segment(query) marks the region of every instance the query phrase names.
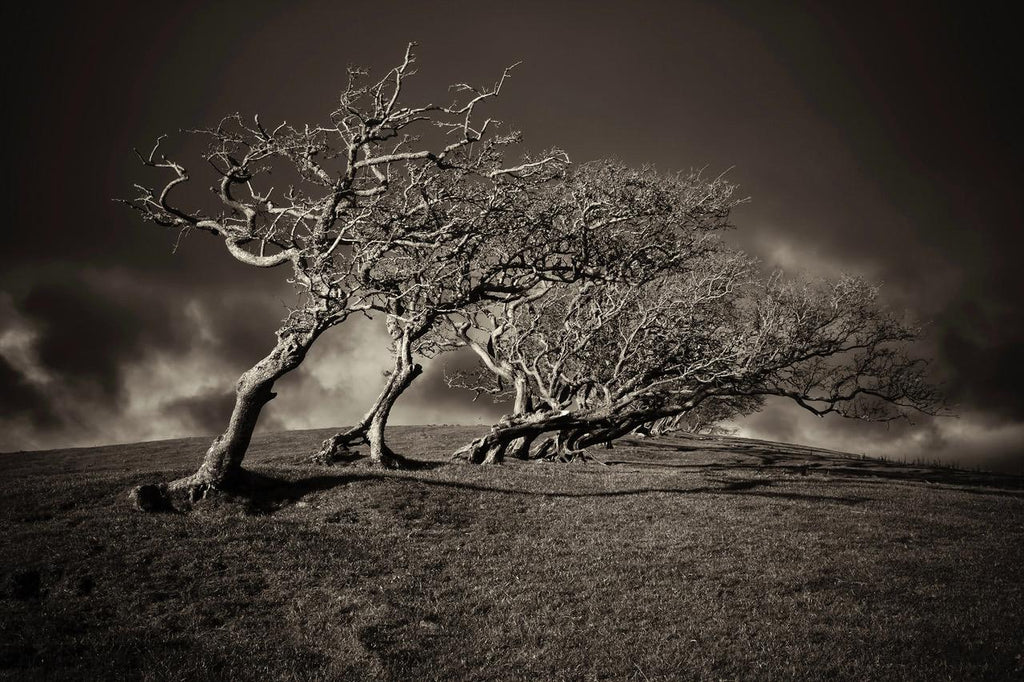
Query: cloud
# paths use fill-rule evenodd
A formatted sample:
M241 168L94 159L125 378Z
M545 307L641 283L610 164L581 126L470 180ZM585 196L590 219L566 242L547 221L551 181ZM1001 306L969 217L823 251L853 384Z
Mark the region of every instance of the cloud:
M964 413L957 417L922 417L913 423L895 422L883 424L863 422L834 416L819 418L784 399L772 397L761 412L735 421L738 436L810 445L838 451L910 462L936 463L1024 474L1024 424L994 420L985 413L973 411Z
M935 331L938 360L946 375L947 387L951 400L966 407L990 413L1003 419L1024 420L1024 361L1024 321L1020 312L997 301L981 301L973 299L961 299L954 302L937 321Z
M44 393L4 357L0 354L0 385L3 389L0 393L0 414L4 415L5 420L16 420L21 422L20 426L14 426L9 428L22 431L29 429L48 429L58 427L62 421L58 412L52 408Z
M58 278L30 290L20 301L9 295L0 296L0 376L5 429L0 432L0 450L29 449L122 442L219 433L226 424L234 401L233 387L241 373L271 349L284 309L279 297L264 291L222 288L216 298L183 286L127 272L92 270L75 277ZM277 382L278 397L266 406L259 425L260 431L341 426L357 422L373 402L386 381L385 371L392 366L388 337L380 320L355 317L321 337L302 366ZM445 367L473 363L472 355L455 355L424 361L425 371L400 399L392 415L391 424L492 422L506 410L486 399L474 403L468 393L450 390L444 382Z
M265 290L219 288L221 295L213 299L197 287L122 269L85 269L75 274L55 274L18 295L0 292L0 373L4 427L0 432L0 450L96 444L178 436L220 430L227 419L224 410L238 375L273 346L275 328L285 312L281 302Z
M0 412L6 420L17 421L17 425L11 426L9 430L21 431L58 427L61 422L60 414L48 401L45 392L45 386L51 379L40 366L34 351L35 332L17 311L10 296L0 293L0 388Z
M47 281L33 288L19 305L20 311L36 334L34 351L42 368L49 374L60 377L65 381L91 386L105 398L115 398L119 387L119 371L123 361L136 359L150 347L179 345L183 343L181 326L174 324L173 318L162 311L167 305L153 300L140 289L112 287L105 282L83 277L76 281Z
M386 382L385 372L394 365L389 349L390 341L380 319L370 320L355 316L320 338L301 367L278 382L278 397L267 408L287 428L321 428L350 425L359 421L373 403ZM473 403L471 394L449 388L444 380L445 372L476 362L469 353L451 353L432 360L419 359L425 370L398 400L388 421L392 424L455 423L492 423L507 410L485 398Z
M402 424L446 423L455 424L492 424L509 411L510 406L506 403L495 403L490 396L483 395L474 401L472 393L466 390L449 388L445 379L447 374L476 367L477 358L471 351L463 350L446 354L424 362L424 372L401 398L395 409L395 423Z

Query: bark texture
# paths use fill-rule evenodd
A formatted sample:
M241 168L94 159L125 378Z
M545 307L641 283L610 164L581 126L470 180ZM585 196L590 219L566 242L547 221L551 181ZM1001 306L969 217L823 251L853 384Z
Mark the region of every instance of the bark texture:
M507 416L486 435L476 439L453 454L453 458L464 458L473 464L498 464L511 454L523 458L565 461L596 459L587 453L587 448L599 445L607 447L611 442L633 431L637 426L665 416L661 411L647 410L642 412L611 415L599 411L584 415L570 412L534 413Z
M399 333L397 327L389 325L392 329L393 336L397 336L394 347L394 367L391 381L378 399L378 406L371 419L367 433L367 440L369 444L369 454L371 465L383 468L405 468L407 461L388 447L385 440L385 430L390 413L399 396L423 371L423 367L413 361L412 353L413 337L409 330Z

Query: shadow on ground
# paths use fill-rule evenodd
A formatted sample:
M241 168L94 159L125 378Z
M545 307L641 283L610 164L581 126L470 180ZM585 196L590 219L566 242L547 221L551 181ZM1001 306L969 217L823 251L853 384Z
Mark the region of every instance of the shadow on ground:
M278 471L250 472L223 497L225 501L241 504L247 514L266 515L301 502L303 498L356 482L384 482L538 498L591 498L654 495L735 495L831 504L856 505L867 501L864 485L894 481L916 484L951 486L974 495L1024 496L1024 477L890 462L807 447L728 437L680 434L669 437L622 440L613 450L601 450L595 459L606 467L590 464L547 464L511 462L506 467L490 468L450 462L440 451L408 457L401 471L383 471L370 467L364 453L356 452L334 466L307 477L309 463L304 461L302 469L290 468L296 478L278 478ZM559 471L634 472L640 480L655 469L669 469L683 475L689 472L696 476L678 485L628 485L620 479L621 488L582 491L568 488ZM465 471L467 467L480 473L470 482L462 474L447 475L444 469ZM544 471L554 476L516 478L515 471ZM856 484L856 492L841 489ZM821 485L824 480L830 484L824 490Z
M802 446L720 436L679 435L679 436L624 441L624 449L630 449L630 459L609 457L603 462L609 465L655 466L687 469L730 471L783 472L795 475L821 474L834 478L870 478L995 489L978 493L995 493L999 490L1024 491L1024 476L894 462ZM633 457L634 452L642 456Z
M397 472L377 473L368 471L333 475L320 475L294 480L280 479L251 472L247 474L248 482L231 490L225 500L242 504L247 514L261 515L270 514L301 501L307 496L355 483L383 481L476 492L550 499L582 499L661 495L733 495L852 505L859 504L870 499L862 496L809 494L771 489L776 482L765 478L733 479L708 479L709 485L686 487L635 486L621 489L589 492L554 490L536 490L520 487L483 484L424 478Z

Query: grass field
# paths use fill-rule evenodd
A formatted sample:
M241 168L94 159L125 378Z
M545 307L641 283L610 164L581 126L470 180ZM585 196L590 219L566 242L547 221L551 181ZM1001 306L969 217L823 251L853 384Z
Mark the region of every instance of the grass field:
M318 470L304 459L326 432L290 432L257 437L246 464L259 475L252 495L201 503L191 514L145 514L130 509L125 496L131 486L188 473L195 468L206 438L85 449L0 455L0 676L15 679L573 680L784 679L931 680L1024 678L1024 482L1019 478L890 464L790 446L734 439L661 438L629 441L597 454L613 466L515 463L493 469L447 463L447 455L477 432L467 427L397 427L392 437L395 449L426 463L419 471L381 473L355 465Z

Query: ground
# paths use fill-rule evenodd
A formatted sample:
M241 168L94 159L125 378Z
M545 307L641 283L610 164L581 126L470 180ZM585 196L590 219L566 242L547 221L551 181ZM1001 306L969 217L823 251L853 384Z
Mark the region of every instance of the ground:
M186 474L196 466L206 441L194 439L0 456L0 677L19 679L571 680L762 679L1020 679L1024 672L1024 479L893 464L788 446L735 439L656 438L630 441L595 454L614 465L513 463L499 468L447 463L447 454L480 432L469 427L398 427L391 437L396 450L425 463L416 471L381 472L354 465L320 469L305 461L329 430L268 434L256 438L246 465L256 474L250 495L200 503L191 514L146 514L131 509L125 494L134 485Z

